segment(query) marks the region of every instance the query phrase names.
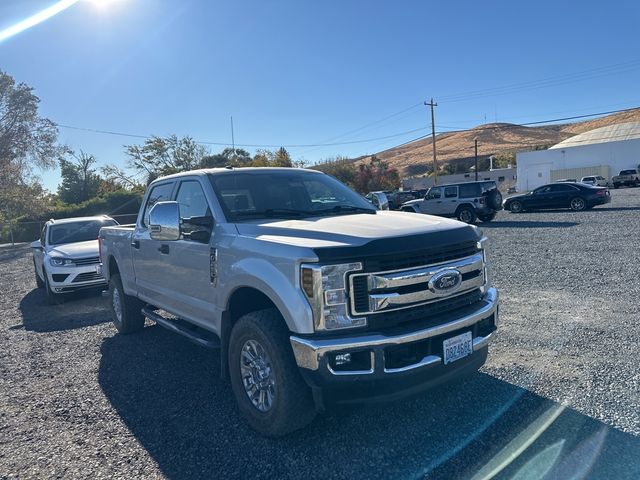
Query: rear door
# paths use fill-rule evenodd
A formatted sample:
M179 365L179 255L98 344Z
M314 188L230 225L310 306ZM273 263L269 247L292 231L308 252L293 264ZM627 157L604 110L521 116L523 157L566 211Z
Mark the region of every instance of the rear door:
M176 183L174 179L154 184L145 198L145 204L141 215L138 219L136 228L131 237L131 249L138 293L141 298L158 307L167 307L170 300L170 294L173 282L171 281L172 275L170 266L166 261L166 254L161 251L161 244L168 243L151 239L148 225L150 209L158 202L171 200Z

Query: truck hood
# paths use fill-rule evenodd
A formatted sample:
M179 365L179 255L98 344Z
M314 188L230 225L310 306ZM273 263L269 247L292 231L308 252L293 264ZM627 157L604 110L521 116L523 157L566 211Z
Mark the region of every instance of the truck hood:
M98 240L91 240L89 241L52 246L48 251L49 256L63 256L69 258L97 257L99 253Z
M457 221L433 216L412 213L391 211L379 211L375 214L359 214L289 220L264 220L252 222L237 223L236 227L241 235L252 237L261 240L311 248L350 246L357 247L374 240L420 235L432 232L440 232L474 228Z

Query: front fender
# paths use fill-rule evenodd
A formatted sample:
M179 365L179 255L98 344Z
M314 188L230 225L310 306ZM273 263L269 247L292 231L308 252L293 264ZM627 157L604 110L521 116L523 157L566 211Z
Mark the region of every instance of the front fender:
M234 278L234 287L228 291L227 299L231 296L235 290L245 287L255 288L263 293L271 300L281 313L290 331L300 334L310 334L314 332L312 310L301 289L297 287L299 283L299 269L291 264L279 267L268 261L256 258L248 258L237 261L232 267L229 278ZM292 270L286 272L281 269Z

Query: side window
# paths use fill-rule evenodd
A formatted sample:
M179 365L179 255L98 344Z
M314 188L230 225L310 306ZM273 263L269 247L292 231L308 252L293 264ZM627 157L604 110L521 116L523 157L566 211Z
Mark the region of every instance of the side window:
M197 180L189 180L181 182L176 199L179 205L180 215L181 219L193 217L201 217L210 216L211 214L208 203L201 185Z
M441 189L439 188L431 188L427 194L426 198L427 200L436 199L440 199L442 195Z
M458 187L445 187L444 192L444 197L447 198L456 198L458 195Z
M477 183L471 183L467 184L463 184L459 186L459 198L471 198L480 197L482 192L481 191L481 186Z
M151 209L157 202L170 200L171 195L173 188L174 183L167 183L154 186L149 195L145 207L142 222L142 226L147 226L149 218L149 212Z
M552 185L551 188L551 192L555 193L559 192L563 192L576 191L576 188L570 185Z

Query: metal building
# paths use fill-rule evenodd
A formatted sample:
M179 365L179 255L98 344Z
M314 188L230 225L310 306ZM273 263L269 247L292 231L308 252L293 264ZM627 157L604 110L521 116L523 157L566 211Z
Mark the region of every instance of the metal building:
M517 153L517 189L521 192L529 191L541 185L561 179L580 179L585 176L600 175L608 179L625 169L638 168L640 164L640 122L630 122L607 126L576 135L545 150Z

